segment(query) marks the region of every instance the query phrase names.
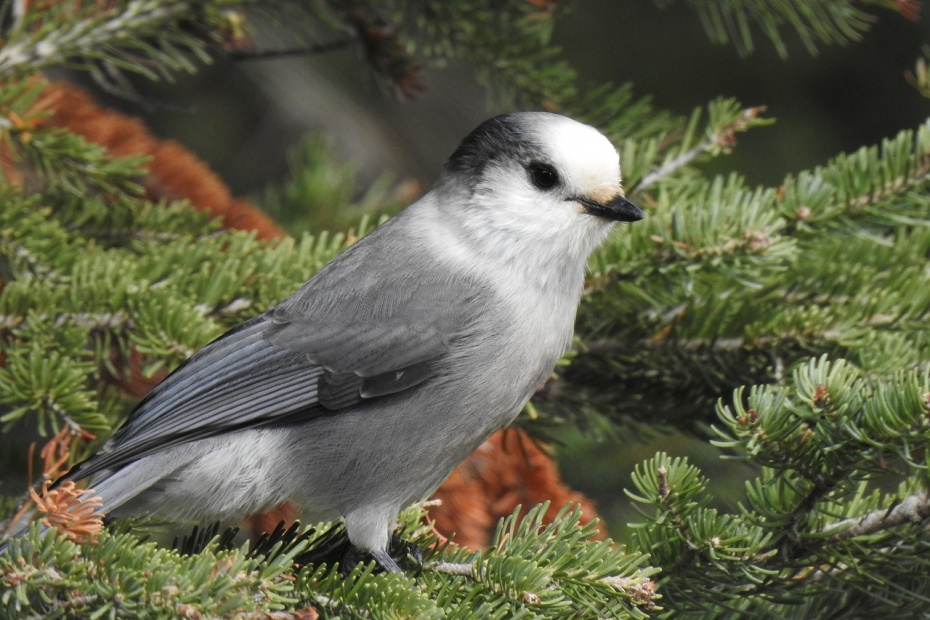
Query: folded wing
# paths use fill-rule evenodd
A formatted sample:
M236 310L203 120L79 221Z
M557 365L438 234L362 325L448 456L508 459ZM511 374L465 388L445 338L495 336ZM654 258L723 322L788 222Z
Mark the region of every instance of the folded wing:
M98 453L74 468L61 480L85 478L99 472L114 470L166 447L250 427L278 425L319 416L407 390L441 373L443 360L458 341L468 336L483 289L472 281L448 281L447 274L399 250L392 252L397 268L374 277L366 276L366 268L382 250L377 242L380 229L335 260L280 306L241 324L199 351L154 388Z

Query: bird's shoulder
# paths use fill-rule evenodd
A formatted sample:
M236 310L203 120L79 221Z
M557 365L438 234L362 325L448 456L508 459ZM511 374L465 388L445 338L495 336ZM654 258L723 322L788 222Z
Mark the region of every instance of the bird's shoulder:
M403 332L432 332L449 337L466 328L482 310L493 305L497 290L492 281L456 264L442 249L443 239L430 238L430 234L442 234L413 225L408 214L404 212L393 218L355 244L325 267L292 295L267 313L273 325L268 334L270 342L289 348L309 349L296 345L295 338L337 332L345 339L351 340L353 335L388 330Z

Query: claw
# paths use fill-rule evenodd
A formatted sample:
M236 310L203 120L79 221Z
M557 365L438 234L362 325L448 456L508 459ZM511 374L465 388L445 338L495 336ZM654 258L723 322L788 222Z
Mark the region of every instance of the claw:
M423 554L421 549L416 545L402 539L394 532L391 541L391 552L392 556L399 558L407 567L415 569L414 577L419 577L423 568Z
M386 572L402 572L402 570L395 560L391 556L387 551L381 550L371 552L371 555L379 566Z
M340 563L340 571L345 575L349 574L357 564L370 558L374 560L380 570L384 572L404 572L397 560L399 560L409 568L415 568L415 576L419 576L422 570L423 556L419 547L401 539L396 534L392 538L390 552L386 550L369 551L360 549L352 545L348 546Z
M383 572L402 572L401 568L388 552L383 550L371 551L363 550L358 548L353 545L349 545L344 554L340 566L340 572L346 577L360 563L366 561L370 558L374 560L378 568Z

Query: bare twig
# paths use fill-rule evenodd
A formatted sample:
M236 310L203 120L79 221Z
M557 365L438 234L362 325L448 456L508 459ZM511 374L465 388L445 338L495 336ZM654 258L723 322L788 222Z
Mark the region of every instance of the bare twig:
M281 49L267 50L235 49L225 52L229 58L235 60L262 60L296 56L306 56L338 50L348 47L359 40L355 37L346 37L341 39L315 45Z
M470 563L461 563L439 562L428 566L428 569L433 572L474 578L474 566Z

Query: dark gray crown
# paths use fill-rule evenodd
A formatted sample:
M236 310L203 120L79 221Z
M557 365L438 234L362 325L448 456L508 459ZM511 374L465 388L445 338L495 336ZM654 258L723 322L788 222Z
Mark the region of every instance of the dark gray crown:
M542 156L542 148L538 141L534 130L541 117L548 114L539 112L520 112L501 115L485 121L467 136L445 164L445 168L448 172L471 177L480 176L486 165L491 162L509 160L525 165Z

